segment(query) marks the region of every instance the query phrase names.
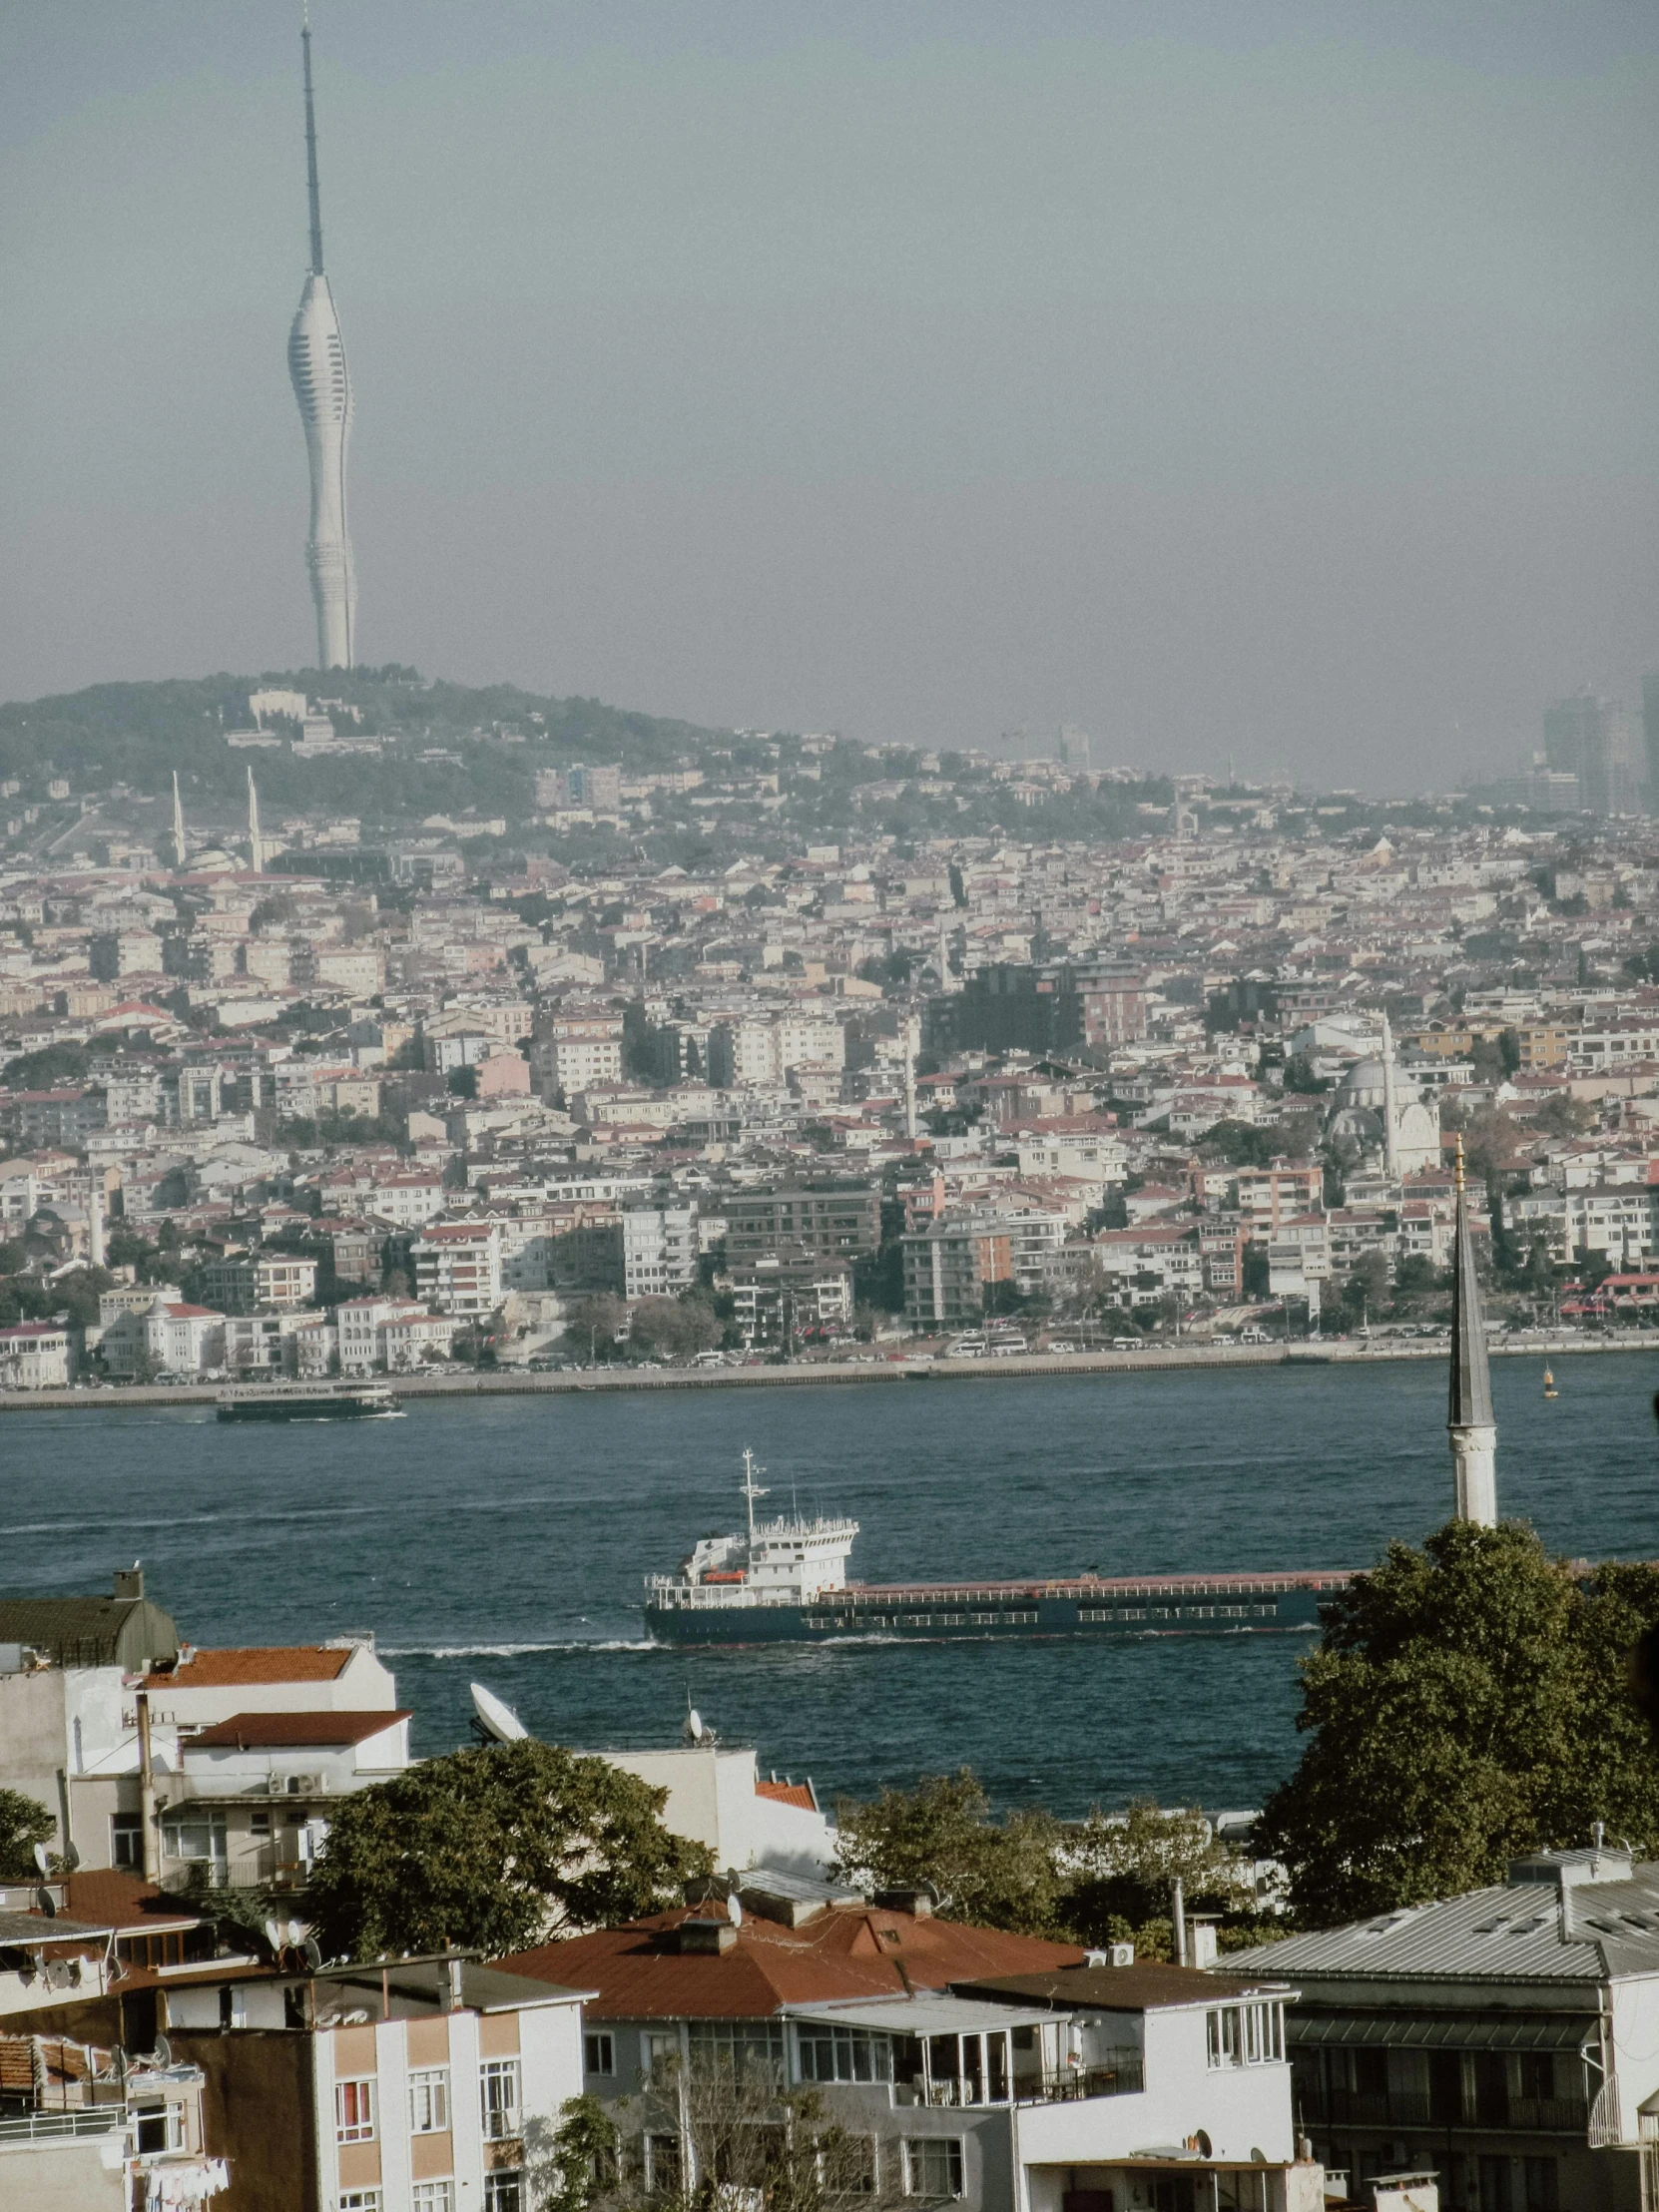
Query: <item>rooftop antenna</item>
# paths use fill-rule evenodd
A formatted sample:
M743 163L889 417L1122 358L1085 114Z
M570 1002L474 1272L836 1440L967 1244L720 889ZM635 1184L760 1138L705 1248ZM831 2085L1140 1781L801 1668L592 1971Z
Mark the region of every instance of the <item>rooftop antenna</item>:
M308 18L308 0L302 0L302 43L310 251L310 272L315 275L323 274L323 255L312 86L310 32Z
M749 1541L752 1549L755 1541L755 1499L769 1494L768 1490L756 1481L756 1475L765 1470L756 1466L752 1449L746 1446L743 1454L745 1477L742 1492L747 1501Z

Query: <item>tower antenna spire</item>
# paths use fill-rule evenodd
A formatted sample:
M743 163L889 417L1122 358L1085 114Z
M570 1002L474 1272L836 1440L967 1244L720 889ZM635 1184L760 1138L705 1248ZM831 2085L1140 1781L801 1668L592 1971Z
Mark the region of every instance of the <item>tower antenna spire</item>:
M302 44L310 254L310 274L321 276L324 269L317 165L311 61L311 37L308 19L308 0L302 6Z

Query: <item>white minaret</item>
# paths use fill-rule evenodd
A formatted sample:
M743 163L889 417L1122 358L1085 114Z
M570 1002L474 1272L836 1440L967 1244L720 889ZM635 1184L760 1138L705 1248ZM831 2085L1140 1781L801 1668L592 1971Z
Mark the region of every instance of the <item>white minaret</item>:
M1454 1517L1486 1526L1496 1526L1495 1455L1495 1423L1491 1398L1487 1350L1472 1245L1468 1225L1461 1135L1457 1139L1452 1328L1448 1429L1453 1465L1455 1496Z
M178 772L174 770L173 775L173 833L175 864L176 869L182 871L185 867L187 855L187 844Z
M1382 1064L1383 1086L1384 1160L1386 1172L1391 1181L1398 1178L1397 1113L1394 1055L1390 1024L1384 1011L1382 1018Z
M288 368L306 433L311 485L310 526L306 552L317 625L317 665L321 670L354 665L355 578L346 524L345 466L352 402L343 341L323 263L308 18L302 29L310 251L310 267L288 341Z
M257 788L251 766L248 771L249 826L251 864L254 873L263 873L265 853L260 822Z
M916 1091L916 1058L919 1047L918 1025L913 1015L906 1015L903 1026L904 1064L904 1102L905 1136L913 1141L918 1134Z

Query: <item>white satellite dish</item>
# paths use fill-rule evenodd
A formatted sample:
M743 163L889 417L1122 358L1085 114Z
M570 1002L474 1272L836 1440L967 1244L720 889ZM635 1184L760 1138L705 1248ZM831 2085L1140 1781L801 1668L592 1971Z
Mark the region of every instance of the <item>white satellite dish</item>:
M44 1877L50 1876L50 1866L49 1857L43 1842L35 1842L33 1849L34 1861L40 1874Z
M689 1740L695 1745L704 1741L705 1727L700 1712L694 1707L688 1707L685 1732Z
M739 1896L734 1893L727 1901L728 1918L733 1928L741 1928L744 1920L744 1913Z
M264 1921L263 1930L270 1947L274 1955L279 1952L284 1947L282 1929L274 1918Z
M483 1685L474 1682L468 1686L477 1721L488 1737L497 1742L506 1743L527 1739L529 1733L509 1706Z

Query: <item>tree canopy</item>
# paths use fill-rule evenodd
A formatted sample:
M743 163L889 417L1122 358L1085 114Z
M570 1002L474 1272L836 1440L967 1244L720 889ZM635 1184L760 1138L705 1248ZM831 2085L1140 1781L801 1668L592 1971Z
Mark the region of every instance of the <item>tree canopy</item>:
M28 1881L37 1875L33 1846L49 1842L57 1831L57 1821L44 1805L20 1792L0 1787L0 1881Z
M1659 1768L1628 1680L1626 1654L1659 1619L1659 1569L1613 1562L1588 1576L1547 1554L1531 1528L1515 1522L1491 1529L1453 1520L1418 1549L1401 1543L1325 1608L1323 1642L1303 1662L1303 1708L1297 1725L1310 1737L1296 1773L1269 1798L1256 1848L1282 1858L1290 1871L1292 1909L1305 1925L1322 1926L1458 1893L1502 1879L1507 1860L1537 1850L1585 1843L1595 1820L1643 1853L1659 1847Z
M562 1931L617 1924L680 1902L685 1880L709 1869L706 1850L669 1834L660 1818L667 1794L599 1759L529 1739L462 1751L421 1764L341 1801L334 1812L310 1893L319 1938L329 1955L361 1958L459 1944L492 1953L525 1947Z

